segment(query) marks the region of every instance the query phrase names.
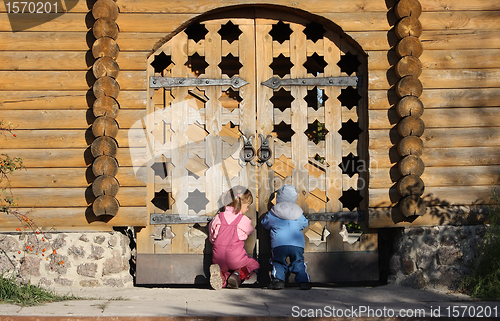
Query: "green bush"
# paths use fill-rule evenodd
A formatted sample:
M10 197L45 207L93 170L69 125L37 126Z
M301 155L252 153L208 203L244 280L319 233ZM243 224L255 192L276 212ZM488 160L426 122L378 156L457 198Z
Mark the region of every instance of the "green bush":
M500 201L497 191L493 189L492 196L493 205L489 206L488 217L489 225L487 229L483 244L479 248L478 258L475 264L472 268L472 272L470 276L465 277L462 283L462 290L467 294L473 297L483 299L500 299L500 207L499 209Z

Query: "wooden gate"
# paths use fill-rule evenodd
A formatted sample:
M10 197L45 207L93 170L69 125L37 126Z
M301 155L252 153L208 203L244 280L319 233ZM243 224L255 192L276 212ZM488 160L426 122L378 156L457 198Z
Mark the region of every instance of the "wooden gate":
M378 279L377 235L364 228L364 233L356 243L348 244L341 234L344 223L357 220L363 228L362 209L366 202L366 157L365 153L366 119L366 57L338 34L315 22L287 14L273 12L256 9L247 9L228 18L212 17L191 25L158 48L148 59L148 114L145 123L149 159L144 166L148 184L148 208L151 224L138 232L137 284L148 284L205 282L211 258L211 246L207 239L207 224L221 207L220 196L234 185L242 185L250 189L256 200L247 213L258 230L246 242L247 252L259 257L263 283L269 269L270 244L268 232L262 229L259 222L273 204L273 192L286 183L294 185L299 193L298 203L309 218L309 226L304 232L306 239L306 259L313 282L324 282Z

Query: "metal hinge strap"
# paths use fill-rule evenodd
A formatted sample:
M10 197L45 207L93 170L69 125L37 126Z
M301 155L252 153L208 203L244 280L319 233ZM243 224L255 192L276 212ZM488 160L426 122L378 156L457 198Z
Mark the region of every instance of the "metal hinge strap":
M277 77L273 77L261 83L261 84L273 89L277 89L281 86L289 86L293 85L298 86L353 86L355 87L360 85L361 81L361 77L355 76L343 76L341 77L333 77L311 78L287 79L282 79Z
M200 215L189 215L167 214L158 214L152 213L150 217L150 225L167 224L180 224L209 223L213 218L212 216ZM352 212L340 212L322 213L304 214L306 218L310 221L341 221L346 222L353 221L357 222L364 221L365 217L364 211L354 211Z
M214 86L231 86L236 89L250 83L239 77L235 76L230 79L220 79L198 78L186 78L164 77L150 77L150 82L149 84L150 88L159 88L163 87L167 88L178 87L191 87Z

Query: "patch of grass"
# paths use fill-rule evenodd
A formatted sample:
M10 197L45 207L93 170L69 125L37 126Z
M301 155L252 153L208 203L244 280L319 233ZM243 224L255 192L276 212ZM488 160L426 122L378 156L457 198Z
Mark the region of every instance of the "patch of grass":
M0 302L14 304L21 306L30 306L41 305L50 302L57 302L71 300L77 300L82 299L71 295L59 295L52 291L36 286L30 284L24 285L18 284L13 277L5 277L4 275L0 275Z
M462 282L462 291L470 296L481 299L500 300L500 206L500 199L495 189L492 194L492 200L494 205L490 206L488 217L489 223L484 240L484 244L479 248L479 253L477 261L472 269L472 274L464 278Z

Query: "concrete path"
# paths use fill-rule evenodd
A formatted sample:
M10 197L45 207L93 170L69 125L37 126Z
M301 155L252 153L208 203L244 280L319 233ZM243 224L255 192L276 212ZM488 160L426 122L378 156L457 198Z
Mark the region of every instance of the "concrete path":
M296 287L289 287L280 291L251 287L243 287L237 290L225 289L217 291L206 288L150 288L144 287L122 288L85 288L68 290L54 289L57 293L74 295L86 299L51 303L33 307L21 307L9 304L0 304L0 320L118 320L152 320L158 317L167 317L171 319L191 317L205 317L219 320L223 317L379 317L395 317L399 318L414 317L422 318L443 317L500 317L500 302L486 302L474 300L465 295L445 293L427 290L419 290L392 285L379 286L331 286L315 287L308 291L300 290Z

